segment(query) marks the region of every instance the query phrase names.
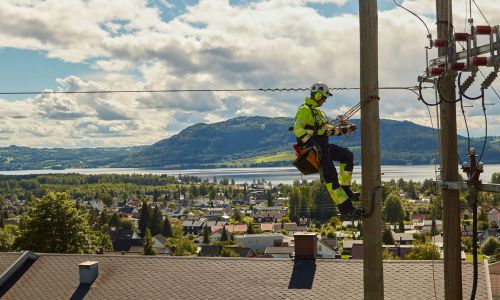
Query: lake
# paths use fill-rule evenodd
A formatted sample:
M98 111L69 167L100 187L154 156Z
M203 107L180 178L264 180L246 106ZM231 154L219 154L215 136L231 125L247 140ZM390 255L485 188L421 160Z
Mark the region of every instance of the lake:
M305 179L309 181L314 179L318 179L319 175L311 175L305 176L301 175L299 171L293 167L269 167L265 168L228 168L206 169L165 170L122 168L73 169L59 170L31 170L9 171L0 171L0 175L18 175L41 174L59 174L76 173L88 175L93 174L153 174L160 175L164 174L173 175L188 175L195 176L212 181L214 175L219 181L225 177L232 179L237 183L249 183L259 179L264 179L275 184L283 183L290 184L295 180ZM436 179L435 165L407 165L395 166L391 165L389 166L382 166L382 181L397 180L401 178L407 181L411 179L416 182L421 182L427 179ZM491 182L491 177L494 172L500 172L500 164L485 165L485 172L480 176L484 183ZM355 166L353 174L353 178L357 183L361 182L361 167ZM466 175L459 169L459 174Z

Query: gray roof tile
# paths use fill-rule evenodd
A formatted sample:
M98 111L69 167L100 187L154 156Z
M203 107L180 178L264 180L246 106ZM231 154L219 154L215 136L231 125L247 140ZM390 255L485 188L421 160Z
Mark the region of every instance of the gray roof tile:
M317 260L316 264L309 262L294 262L288 260L228 258L164 257L91 255L73 255L41 254L31 267L5 295L3 299L69 299L73 295L84 292L85 299L151 299L157 297L171 299L194 299L199 298L224 299L363 299L363 262L359 260ZM435 299L435 292L438 299L444 299L443 261L384 261L385 299ZM78 264L86 260L99 261L99 275L88 290L79 285ZM463 262L463 293L466 298L470 295L472 274L472 264ZM480 265L479 280L476 299L487 299L487 290L483 265ZM5 257L0 254L0 262Z

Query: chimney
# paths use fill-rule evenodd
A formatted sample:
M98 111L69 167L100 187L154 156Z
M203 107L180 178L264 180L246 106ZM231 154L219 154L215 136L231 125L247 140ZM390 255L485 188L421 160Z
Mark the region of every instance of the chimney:
M80 262L79 266L80 284L92 284L97 277L98 275L98 262L96 261L85 261L81 263Z
M316 260L317 256L317 237L316 233L312 232L305 232L299 233L294 234L295 256L295 260Z

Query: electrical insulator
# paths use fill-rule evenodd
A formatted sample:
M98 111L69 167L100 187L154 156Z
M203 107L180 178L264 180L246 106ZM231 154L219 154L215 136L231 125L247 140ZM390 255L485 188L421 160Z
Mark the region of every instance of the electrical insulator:
M451 69L455 70L456 71L461 71L465 69L465 63L461 62L454 62L450 64Z
M462 169L466 169L469 168L469 163L467 162L463 162L462 165Z
M484 170L484 166L483 162L479 162L476 167L476 168L481 174Z
M476 149L474 148L470 148L469 151L469 155L476 155Z
M479 66L486 66L488 62L488 58L486 57L473 57L472 62L474 65Z
M432 67L430 71L431 71L431 75L434 76L439 76L444 74L445 72L445 68L443 67Z
M482 25L478 25L477 27L476 25L476 34L481 35L490 35L492 31L492 28L489 26Z
M434 46L438 48L446 47L448 43L447 40L443 39L435 39L434 42Z
M468 35L469 34L465 33L459 32L461 33L454 33L455 42L456 41L467 41Z

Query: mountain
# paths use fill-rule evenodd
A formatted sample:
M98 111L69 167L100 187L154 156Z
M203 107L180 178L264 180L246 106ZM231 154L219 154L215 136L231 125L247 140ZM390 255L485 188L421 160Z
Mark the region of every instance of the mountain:
M59 168L135 167L148 168L189 168L212 167L253 166L290 166L293 158L292 146L295 141L293 135L288 129L295 121L291 118L272 118L271 117L239 117L214 124L196 124L183 130L178 134L149 146L122 148L44 149L11 146L6 148L0 148L0 170ZM439 159L439 143L436 139L437 130L405 121L383 120L380 123L381 163L385 165L392 164L432 164ZM340 137L332 137L331 142L350 148L354 153L358 164L361 156L360 127L360 120L353 120L359 129L348 138ZM500 137L488 137L482 161L487 164L500 163ZM466 160L467 137L458 136L459 148L457 152L462 160ZM483 147L484 138L471 138L471 146L476 148L479 155Z

